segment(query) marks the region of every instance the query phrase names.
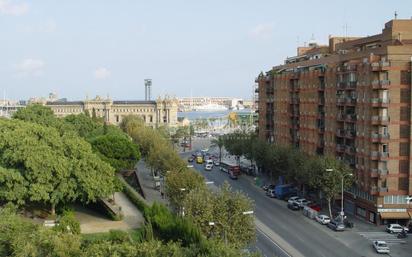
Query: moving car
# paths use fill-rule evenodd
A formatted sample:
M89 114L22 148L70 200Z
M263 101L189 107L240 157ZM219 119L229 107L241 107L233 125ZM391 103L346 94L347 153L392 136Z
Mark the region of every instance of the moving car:
M329 224L328 223L332 220L326 215L321 214L319 215L318 215L315 217L316 221L323 225Z
M327 222L327 226L331 229L335 231L344 231L345 229L345 227L343 223L338 222L331 220L328 224Z
M375 249L377 253L386 253L386 254L390 253L390 250L388 246L385 241L376 240L374 241L373 242L373 246Z
M386 231L389 233L399 233L403 231L401 230L405 230L407 232L410 230L406 227L404 227L398 224L388 224L387 228L386 226Z
M188 162L193 162L195 158L193 156L188 158Z
M208 164L206 165L205 166L205 170L210 171L212 170L213 166L214 165Z
M196 159L196 163L201 164L203 163L203 157L201 156L197 156Z
M300 209L299 205L297 203L293 202L292 203L288 203L287 206L289 209L296 211Z

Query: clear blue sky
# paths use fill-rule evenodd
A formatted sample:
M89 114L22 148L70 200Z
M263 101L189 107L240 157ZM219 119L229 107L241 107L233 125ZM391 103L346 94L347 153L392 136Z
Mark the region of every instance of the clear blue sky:
M6 92L7 98L26 99L32 96L45 96L50 92L55 92L61 97L78 100L97 95L105 96L109 94L113 99L144 99L144 78L153 78L153 95L166 94L180 96L201 95L251 97L255 77L260 71L282 62L284 58L295 54L298 40L302 44L313 36L319 43L326 43L328 35L342 35L344 24L348 25L348 35L362 36L380 33L386 21L392 19L396 9L401 19L412 17L411 1L385 0L308 1L242 0L211 0L205 1L185 0L154 0L150 1L126 0L45 0L38 1L17 0L0 0L0 90Z

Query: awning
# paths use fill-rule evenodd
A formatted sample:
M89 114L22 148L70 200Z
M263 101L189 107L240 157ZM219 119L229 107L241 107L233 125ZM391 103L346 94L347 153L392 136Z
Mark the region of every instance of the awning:
M381 212L380 215L382 219L410 219L410 214L407 212Z

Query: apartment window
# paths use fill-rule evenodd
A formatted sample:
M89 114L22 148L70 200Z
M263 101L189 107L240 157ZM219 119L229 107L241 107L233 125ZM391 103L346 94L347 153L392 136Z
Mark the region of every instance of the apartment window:
M411 72L409 71L401 71L401 84L410 84L411 82Z
M401 107L400 110L400 121L409 121L410 119L410 108L408 107Z
M399 173L401 173L405 174L409 173L409 161L407 160L400 160L399 163Z
M400 92L400 102L403 103L410 103L411 100L410 95L411 93L409 89L401 89Z
M400 138L409 138L410 136L410 126L408 125L400 125L400 130L399 135L400 133Z
M409 143L399 143L399 156L409 156L410 143L409 145Z
M409 185L408 178L399 178L399 190L407 190L409 189Z
M388 145L386 144L382 144L382 152L387 153L388 151Z

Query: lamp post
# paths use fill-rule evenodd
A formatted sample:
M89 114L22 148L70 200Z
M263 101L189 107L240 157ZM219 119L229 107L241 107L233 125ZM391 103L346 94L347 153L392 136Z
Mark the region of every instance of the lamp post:
M343 174L341 174L341 211L340 213L341 219L343 222L344 216L344 179L345 175ZM326 169L327 172L332 172L335 170L331 169ZM353 176L353 174L349 173L348 176Z

